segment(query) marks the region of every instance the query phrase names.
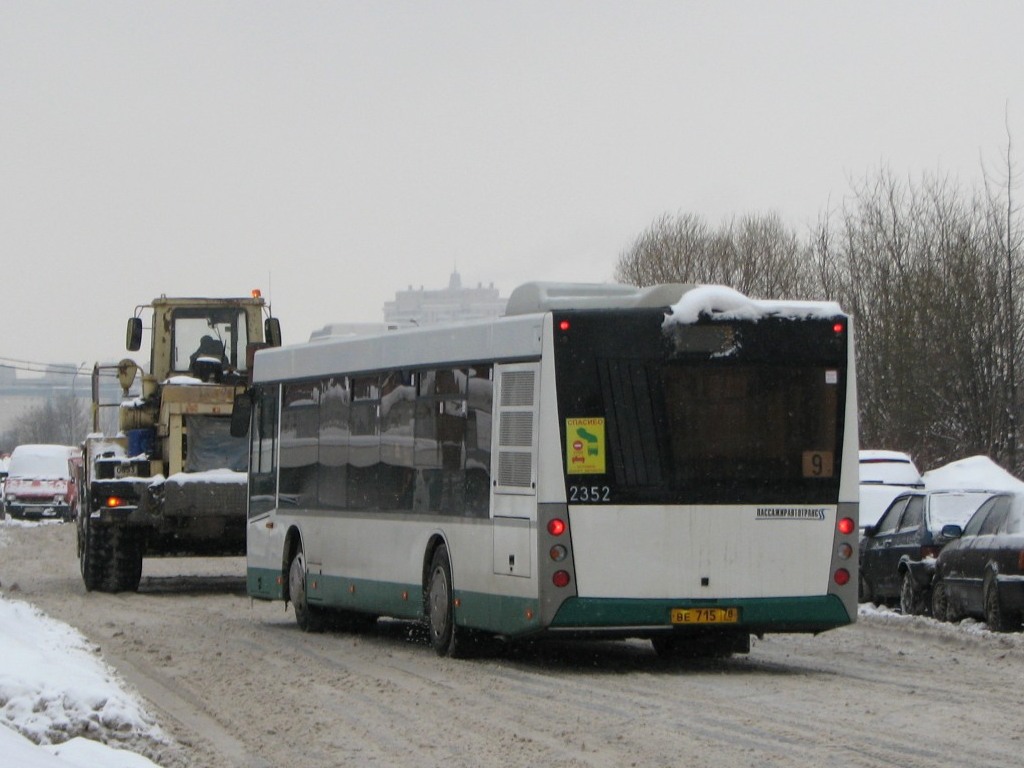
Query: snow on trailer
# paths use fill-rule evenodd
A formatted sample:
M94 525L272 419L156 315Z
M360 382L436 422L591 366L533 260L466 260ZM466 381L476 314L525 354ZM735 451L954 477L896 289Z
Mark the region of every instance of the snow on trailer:
M437 653L457 655L474 632L515 639L556 633L649 638L661 654L746 652L751 634L827 630L856 620L857 432L853 345L849 319L835 303L760 302L721 287L589 285L531 283L514 290L503 319L422 328L259 351L255 359L249 472L248 591L254 598L290 601L303 629L317 629L329 613L423 619Z

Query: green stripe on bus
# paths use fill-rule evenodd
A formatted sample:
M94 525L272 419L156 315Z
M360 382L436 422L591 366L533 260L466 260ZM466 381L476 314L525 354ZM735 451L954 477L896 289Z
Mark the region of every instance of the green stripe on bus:
M569 598L560 607L550 626L557 629L644 626L670 625L670 612L675 608L708 607L735 607L739 609L739 625L753 632L817 631L849 624L855 619L849 615L839 596L828 595L810 597L703 600L670 599L648 600L605 598Z
M418 585L414 588L406 584L315 574L309 574L307 578L307 598L311 604L343 610L357 611L406 619L415 619L421 617L421 591Z
M345 610L353 610L405 619L423 619L422 587L418 584L406 584L330 576L321 577L310 575L308 587L308 596L311 603L317 603ZM458 604L455 610L458 625L504 634L520 634L539 629L535 600L460 590L456 589L454 595Z
M461 625L510 636L516 636L538 631L541 627L537 600L533 599L481 593L460 593L461 605L457 610L457 622Z
M735 607L739 609L739 626L753 632L821 631L849 624L853 621L838 595L808 597L716 600L585 598L571 597L562 604L550 625L551 629L610 629L669 625L671 609L695 607ZM422 585L396 583L310 574L307 594L311 603L403 619L422 619ZM538 600L533 599L455 590L457 624L514 637L544 629L539 622ZM278 582L279 572L271 569L249 568L247 578L249 595L261 599L283 599L283 587Z
M282 574L279 570L249 567L247 571L247 593L250 597L269 600L283 600L283 585L277 581Z
M408 584L309 574L306 594L311 604L322 605L336 609L357 611L403 619L423 619L422 588L419 584ZM459 604L456 610L456 619L459 625L507 635L516 635L540 630L536 600L475 592L456 590L455 597ZM272 569L249 568L247 574L248 594L258 599L283 600L283 586L277 583L279 572Z

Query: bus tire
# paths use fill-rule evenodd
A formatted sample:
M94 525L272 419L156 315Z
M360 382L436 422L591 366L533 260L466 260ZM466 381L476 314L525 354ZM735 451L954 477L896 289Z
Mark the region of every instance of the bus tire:
M455 621L451 564L446 546L442 543L435 551L432 558L426 586L425 613L426 623L431 645L439 656L460 657L461 636Z
M324 627L323 615L321 610L309 605L307 598L306 583L307 570L303 551L300 543L291 559L288 576L288 596L293 606L297 625L303 632L321 632Z

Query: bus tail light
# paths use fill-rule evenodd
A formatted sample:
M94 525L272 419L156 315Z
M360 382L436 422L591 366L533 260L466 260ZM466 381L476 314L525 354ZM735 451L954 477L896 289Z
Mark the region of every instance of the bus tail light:
M842 586L846 585L850 580L850 574L848 570L844 568L839 568L834 574L834 580L837 585Z
M557 587L562 588L566 587L570 582L570 576L568 572L564 570L559 570L554 573L552 579L553 584Z
M856 527L852 518L845 517L838 520L837 527L839 532L844 535L848 535L853 533Z
M548 533L553 536L560 536L566 531L566 525L563 519L553 518L548 522L547 527Z
M559 544L551 547L549 551L549 555L552 560L556 562L562 562L567 556L567 550L565 546Z

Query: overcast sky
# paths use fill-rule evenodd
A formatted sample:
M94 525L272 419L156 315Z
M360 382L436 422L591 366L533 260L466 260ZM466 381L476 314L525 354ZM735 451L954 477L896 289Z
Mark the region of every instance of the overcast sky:
M775 211L801 231L850 193L850 181L875 175L882 166L903 177L948 173L969 188L981 183L983 162L997 170L1009 136L1024 143L1024 3L1016 2L527 2L217 2L212 0L51 2L7 0L0 5L0 357L45 362L113 361L123 356L124 323L136 305L160 295L244 295L257 286L269 295L290 344L329 322L382 321L382 304L406 287L442 288L455 267L466 285L494 284L503 294L526 280L611 281L619 254L661 213L693 212L717 225L728 216Z

